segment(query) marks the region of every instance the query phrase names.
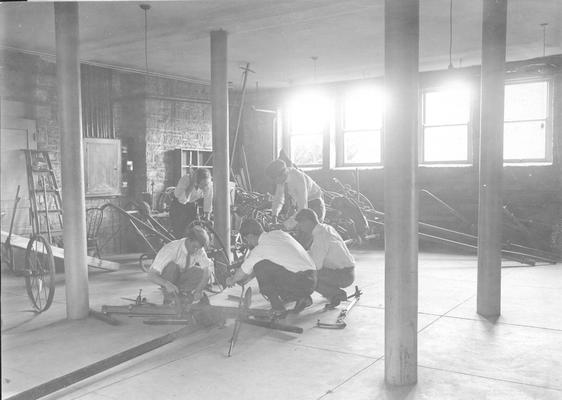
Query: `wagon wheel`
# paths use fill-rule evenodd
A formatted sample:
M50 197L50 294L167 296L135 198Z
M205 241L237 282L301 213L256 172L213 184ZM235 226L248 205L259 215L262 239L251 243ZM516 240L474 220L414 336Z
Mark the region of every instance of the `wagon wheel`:
M7 266L10 272L14 272L14 260L13 249L8 240L6 242L2 244L1 255L1 262Z
M39 235L35 235L30 240L27 247L25 259L25 280L27 293L37 311L42 312L49 308L53 300L55 289L55 265L51 247L45 238Z

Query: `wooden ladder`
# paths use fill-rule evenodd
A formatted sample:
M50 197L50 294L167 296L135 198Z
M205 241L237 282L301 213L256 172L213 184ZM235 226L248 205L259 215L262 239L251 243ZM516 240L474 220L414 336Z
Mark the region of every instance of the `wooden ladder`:
M43 235L48 239L49 243L57 245L62 247L62 232L63 228L62 213L62 201L60 193L49 156L48 151L28 150L23 150L25 153L30 205L30 216L33 233Z

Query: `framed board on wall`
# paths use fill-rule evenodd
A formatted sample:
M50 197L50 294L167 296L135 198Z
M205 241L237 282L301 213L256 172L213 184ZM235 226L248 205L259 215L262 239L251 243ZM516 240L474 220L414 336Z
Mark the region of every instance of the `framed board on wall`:
M119 139L112 139L84 138L84 145L85 190L86 196L91 197L119 196L121 193L121 144Z

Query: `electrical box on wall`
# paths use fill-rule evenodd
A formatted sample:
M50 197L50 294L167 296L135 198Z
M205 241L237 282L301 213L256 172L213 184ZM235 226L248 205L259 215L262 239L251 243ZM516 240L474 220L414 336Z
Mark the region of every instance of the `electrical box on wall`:
M131 140L126 140L122 142L121 153L121 165L122 183L121 187L123 191L128 190L131 186L133 176L134 168L134 164L132 158Z

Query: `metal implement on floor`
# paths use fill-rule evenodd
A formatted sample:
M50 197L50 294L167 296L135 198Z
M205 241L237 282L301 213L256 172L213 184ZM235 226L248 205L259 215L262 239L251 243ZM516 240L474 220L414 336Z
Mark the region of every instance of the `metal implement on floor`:
M302 327L281 323L278 314L266 309L251 309L252 288L243 291L238 307L211 305L208 298L204 296L202 300L197 303L188 304L180 298L176 298L175 304L167 305L158 305L151 303L141 301L130 299L133 303L129 305L103 305L100 312L93 313L95 317L113 322L112 315L125 315L129 317L136 317L147 318L142 322L149 325L186 325L193 324L206 327L224 325L226 319L235 319L235 324L229 347L228 356L230 356L236 343L240 329L242 323L270 329L300 334L304 332Z
M352 308L356 305L359 300L362 293L356 285L355 287L355 291L352 295L348 297L348 300L351 300L347 306L341 310L336 319L334 323L329 323L321 322L319 319L316 326L319 328L330 329L344 329L347 325L345 321L346 318L349 314Z

